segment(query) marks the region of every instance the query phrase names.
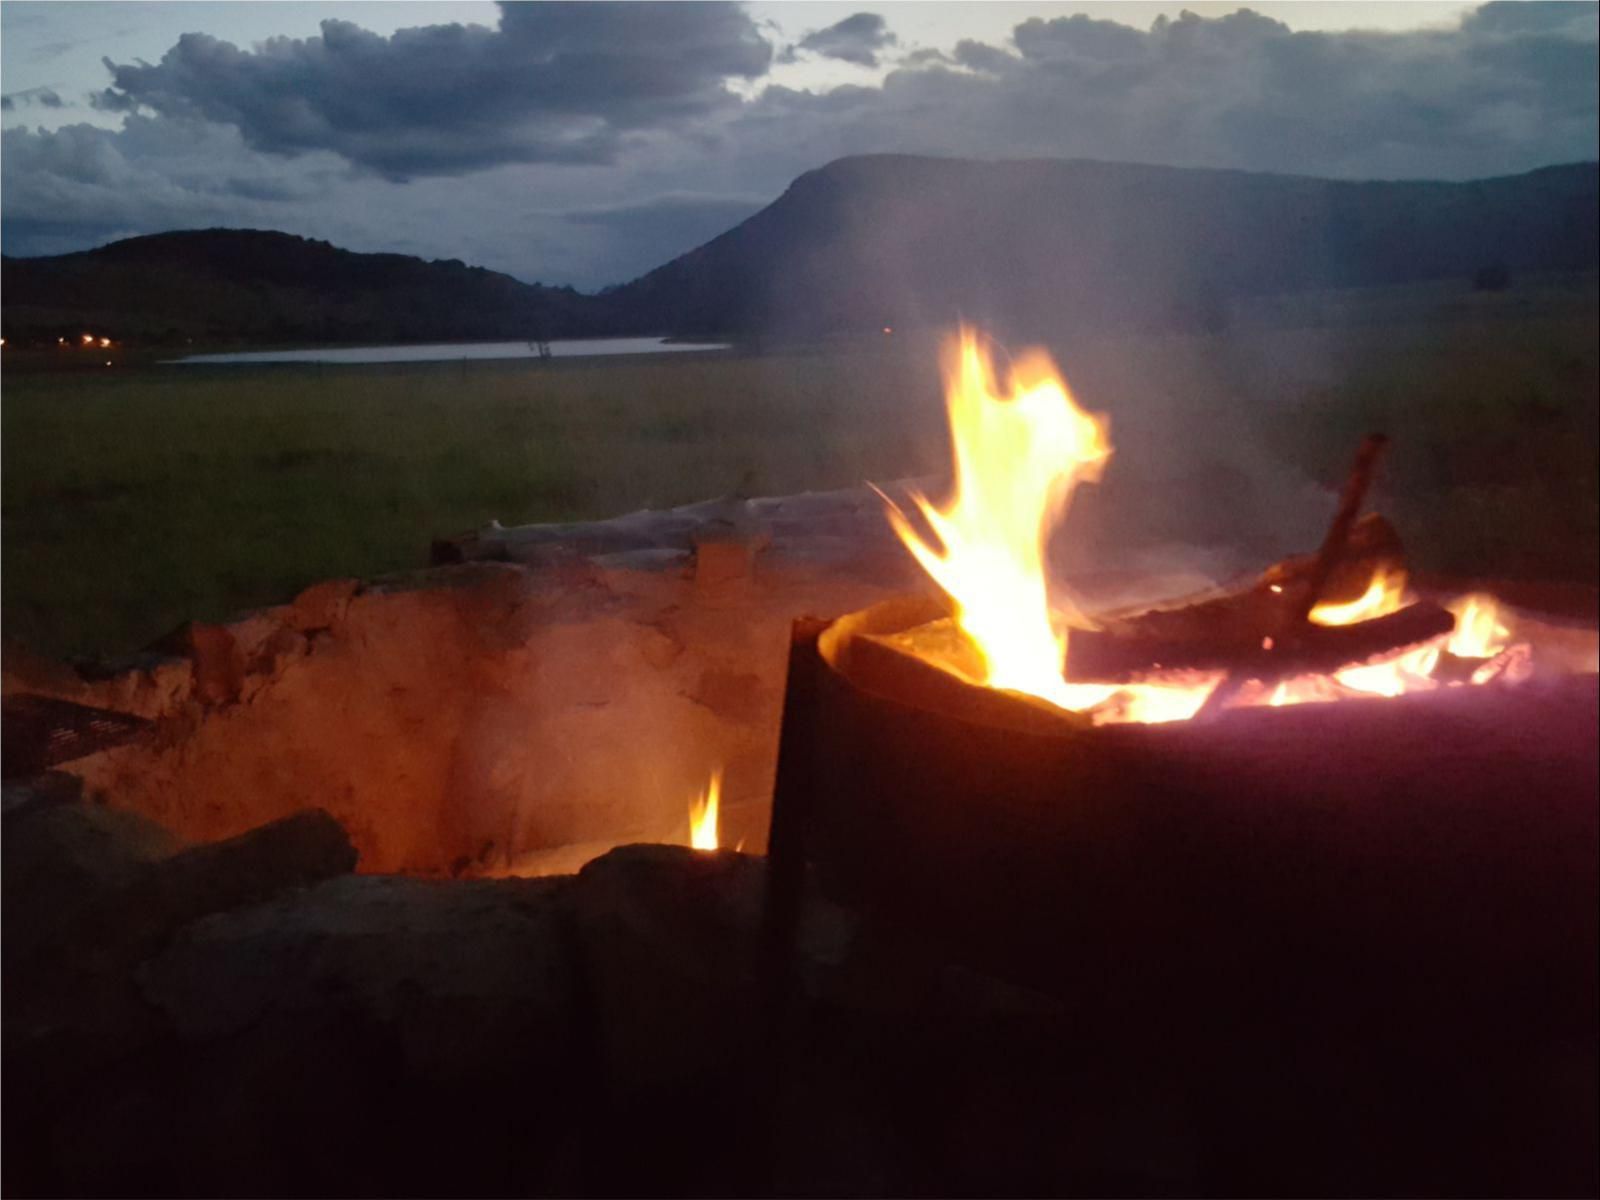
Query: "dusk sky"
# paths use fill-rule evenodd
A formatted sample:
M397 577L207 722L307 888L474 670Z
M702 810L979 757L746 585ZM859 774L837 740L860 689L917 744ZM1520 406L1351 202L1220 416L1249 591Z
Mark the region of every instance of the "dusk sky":
M56 253L159 230L219 226L282 229L355 249L467 260L530 280L593 288L630 279L713 236L775 199L795 176L845 154L893 152L982 157L1082 157L1358 178L1474 178L1597 157L1597 8L1596 4L1326 3L1201 4L825 3L43 3L0 3L4 98L0 230L6 254Z

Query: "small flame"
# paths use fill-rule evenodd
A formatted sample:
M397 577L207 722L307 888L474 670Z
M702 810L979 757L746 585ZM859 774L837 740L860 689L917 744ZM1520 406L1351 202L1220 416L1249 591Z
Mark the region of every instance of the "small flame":
M1334 673L1334 681L1354 692L1391 697L1435 686L1430 677L1438 661L1440 648L1437 642L1429 642L1382 662L1348 667ZM1397 612L1410 601L1407 575L1404 570L1381 565L1376 568L1366 589L1360 597L1347 603L1325 603L1315 606L1308 615L1309 622L1325 626L1340 626L1371 620ZM1269 703L1277 705L1323 697L1323 690L1312 685L1302 685L1280 690Z
M1345 603L1322 603L1313 607L1308 617L1312 623L1327 626L1349 625L1387 615L1400 610L1407 601L1407 577L1404 571L1379 565L1361 598Z
M1384 662L1345 668L1335 673L1334 678L1341 684L1358 692L1391 697L1435 687L1436 683L1431 677L1439 659L1440 647L1437 641L1430 641Z
M887 516L900 539L954 603L956 621L981 655L985 685L1037 695L1069 709L1085 708L1109 697L1116 687L1067 685L1062 676L1068 633L1052 612L1043 553L1051 526L1064 514L1077 482L1096 479L1111 453L1106 420L1081 410L1047 355L1030 351L1014 363L1002 392L988 353L973 330L963 326L947 354L946 388L955 464L955 490L951 502L937 507L919 494L911 497L943 547L935 547L913 528L904 513L892 505Z
M718 816L723 772L720 767L713 771L705 789L690 806L690 847L699 850L718 850Z
M1458 598L1446 606L1456 619L1455 629L1449 640L1447 648L1451 654L1468 658L1490 658L1506 649L1511 642L1511 630L1496 598L1483 593L1473 593Z

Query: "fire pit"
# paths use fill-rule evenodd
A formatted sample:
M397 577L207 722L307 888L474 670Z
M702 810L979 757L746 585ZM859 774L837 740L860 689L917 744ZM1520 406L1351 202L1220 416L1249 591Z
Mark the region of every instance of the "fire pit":
M1215 721L1095 726L1024 699L964 682L933 668L885 670L879 634L904 619L910 606L890 603L827 625L796 626L771 854L813 861L822 889L937 934L976 964L1012 978L1118 1008L1166 1009L1176 991L1222 1020L1283 995L1333 998L1351 1020L1373 1011L1344 1003L1359 989L1392 1015L1413 984L1450 1013L1486 1001L1541 1005L1590 1020L1596 927L1595 676L1328 704L1230 709ZM1429 964L1422 976L1372 972L1401 963Z
M793 631L769 856L768 946L780 985L807 881L897 937L1065 1001L1091 1054L1167 1064L1214 1123L1205 1135L1223 1188L1322 1186L1332 1177L1379 1190L1475 1187L1521 1154L1533 1104L1555 1062L1594 1062L1600 893L1597 865L1597 676L1484 597L1413 597L1397 545L1381 522L1356 518L1380 443L1365 445L1321 552L1271 569L1244 588L1144 614L1091 617L1047 597L1044 539L1075 483L1110 453L1104 431L1036 361L1018 370L1006 395L970 335L950 371L957 495L946 507L917 502L933 541L896 507L890 517L948 601L893 600L830 622L800 620Z

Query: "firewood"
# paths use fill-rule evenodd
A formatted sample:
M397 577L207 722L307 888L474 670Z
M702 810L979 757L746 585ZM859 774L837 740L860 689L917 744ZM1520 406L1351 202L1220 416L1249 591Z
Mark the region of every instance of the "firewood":
M1344 557L1347 542L1371 483L1378 459L1389 440L1381 434L1368 434L1359 447L1333 520L1307 573L1303 590L1294 599L1287 615L1286 632L1305 623L1312 609L1322 598L1332 570Z
M1284 678L1304 672L1298 661L1307 643L1315 639L1315 627L1308 620L1343 557L1379 458L1389 439L1380 434L1369 434L1359 447L1337 509L1322 544L1295 586L1279 586L1276 591L1284 596L1284 607L1276 613L1277 622L1264 633L1257 649L1248 659L1233 667L1208 698L1195 719L1210 720L1229 706L1246 681Z
M1179 637L1095 630L1075 631L1070 635L1066 676L1072 682L1121 682L1162 670L1239 670L1261 680L1331 672L1343 667L1365 662L1451 632L1455 621L1448 611L1431 602L1418 602L1385 616L1344 626L1307 626L1293 643L1276 652L1276 645L1262 645L1273 637L1260 630L1273 627L1265 621L1252 627L1242 624L1214 631L1212 636Z

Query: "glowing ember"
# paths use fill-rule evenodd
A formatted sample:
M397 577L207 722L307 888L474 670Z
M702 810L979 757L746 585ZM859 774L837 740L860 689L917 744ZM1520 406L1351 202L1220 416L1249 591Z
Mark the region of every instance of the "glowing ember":
M718 850L718 817L723 770L719 768L712 772L706 788L690 807L690 847L699 850Z
M1197 714L1214 688L1222 681L1224 673L1219 672L1188 672L1165 680L1132 684L1115 690L1115 695L1096 706L1090 714L1095 724L1139 723L1150 724L1189 720Z
M1065 511L1077 482L1096 479L1111 453L1106 421L1079 408L1048 357L1035 351L1015 361L1001 392L989 356L973 330L961 328L946 368L947 399L955 462L955 494L948 504L937 507L920 495L912 499L942 545L939 549L920 536L900 509L890 506L889 520L906 547L954 602L956 621L981 655L984 684L1035 695L1072 710L1088 707L1115 693L1116 687L1069 685L1061 677L1067 649L1067 631L1052 613L1044 565L1044 546L1051 527Z

